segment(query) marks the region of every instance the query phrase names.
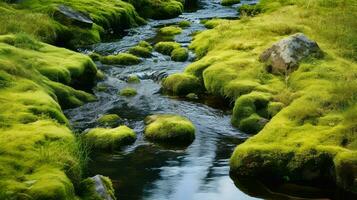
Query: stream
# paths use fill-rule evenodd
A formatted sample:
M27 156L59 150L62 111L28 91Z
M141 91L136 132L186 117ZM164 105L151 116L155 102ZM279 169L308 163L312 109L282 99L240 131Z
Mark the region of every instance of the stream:
M146 199L151 200L231 200L235 199L244 200L258 199L248 195L235 186L234 182L229 176L229 159L235 147L249 137L232 126L230 122L231 116L231 108L221 99L210 97L195 101L180 99L164 95L160 91L160 80L170 74L183 71L186 66L194 61L194 55L191 51L188 62L173 62L169 57L153 51L153 56L144 60L140 64L131 66L104 65L98 62L96 66L106 74L106 79L97 84L108 88L104 91L93 89L98 100L73 109L66 110L65 114L69 118L74 129L79 132L98 126L97 119L104 114L117 114L123 119L118 124L125 124L137 132L138 137L135 143L113 153L96 153L92 155L88 168L89 176L100 174L110 177L116 190L117 199L132 200ZM115 40L97 44L80 50L85 53L93 51L105 55L123 52L143 39L153 44L161 40L157 35L158 28L167 25L175 24L185 19L192 23L190 27L184 28L182 33L175 37L175 41L179 43L184 47L188 47L192 39L192 33L206 29L199 20L214 18L237 18L236 7L225 7L220 5L220 0L201 0L200 6L196 11L186 12L176 18L167 20L151 20L145 25L127 30L125 36ZM158 113L169 113L182 115L190 119L196 127L196 137L193 143L186 148L166 148L147 141L143 136L144 124L143 120L146 116ZM133 97L123 97L118 95L119 90L129 86L137 89L138 94ZM141 80L141 84L130 84L125 81L129 75L137 75ZM242 3L254 3L254 1L242 1Z

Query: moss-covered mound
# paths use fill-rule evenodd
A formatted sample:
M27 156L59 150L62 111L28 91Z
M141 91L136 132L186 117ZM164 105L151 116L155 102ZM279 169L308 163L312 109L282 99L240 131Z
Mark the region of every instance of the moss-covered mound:
M221 3L221 4L225 6L229 6L240 3L240 0L222 0Z
M99 42L103 33L107 30L111 30L115 32L120 32L124 29L145 22L136 12L133 6L123 1L105 0L100 1L94 0L50 0L46 1L34 0L25 0L15 4L11 4L0 2L0 8L2 15L0 15L0 20L2 23L0 30L0 34L25 32L37 38L46 42L55 43L70 47ZM68 20L56 19L58 11L62 4L72 9L76 12L81 13L90 17L94 24L88 27L83 27L76 24L68 23Z
M350 191L357 192L357 152L356 115L357 103L355 77L357 73L356 54L356 47L352 41L356 41L356 29L350 29L356 25L355 19L357 8L352 0L344 1L284 1L262 0L260 6L262 13L253 18L245 16L240 20L222 20L214 25L213 29L205 31L195 36L191 47L201 59L186 68L184 74L188 74L202 81L208 93L225 97L235 101L233 112L232 122L240 128L250 133L259 133L237 147L231 159L231 170L233 175L256 176L262 178L267 176L289 181L308 181L319 180L336 182L338 186ZM315 58L307 59L300 63L298 69L290 74L282 75L275 75L268 72L264 63L259 62L259 56L275 42L301 31L310 38L316 41L325 54L325 58Z
M86 142L93 148L99 150L112 150L117 149L125 145L133 143L136 139L136 133L131 129L126 126L119 126L119 127L111 129L112 128L94 128L88 131L83 137Z
M133 5L142 17L146 18L159 19L165 19L177 17L179 15L183 12L183 1L179 0L125 0Z
M124 96L129 97L137 95L137 92L135 88L127 87L125 88L123 88L119 93L120 96Z
M189 55L188 52L189 51L185 48L180 47L182 48L177 48L172 51L171 54L171 59L178 62L183 62L187 60Z
M127 82L130 83L135 84L140 83L140 78L136 75L131 75L127 78Z
M100 125L104 126L108 126L110 127L118 125L118 123L121 118L116 114L108 114L101 116L97 121Z
M195 128L193 124L187 119L183 117L175 115L154 115L146 117L145 121L147 125L144 132L146 138L154 141L180 145L185 144L191 144L195 137Z
M116 199L114 195L115 191L113 187L112 182L109 177L107 177L100 175L96 175L96 176L88 178L82 181L81 186L81 194L82 199L94 200L111 199L115 200Z
M202 90L202 85L199 79L196 77L192 75L185 73L177 73L179 74L175 74L171 75L163 80L162 85L164 90L168 91L175 95L184 96L190 93L200 93Z
M81 167L84 163L81 157L81 148L74 135L68 127L68 121L61 110L60 104L67 107L77 106L88 100L93 100L94 96L67 86L81 79L93 80L96 73L96 68L89 57L64 49L37 42L24 35L14 36L0 36L0 143L0 199L20 199L24 197L31 199L75 199L75 191L80 183L82 174Z
M132 54L140 57L147 58L152 56L152 52L153 48L149 43L145 41L142 41L137 44L137 45L133 47L128 50L130 54Z
M160 42L155 45L155 49L156 51L165 55L171 55L172 51L178 48L180 48L180 44L176 42Z
M162 35L171 36L176 35L182 33L182 29L180 27L172 26L168 26L166 27L160 28L158 32L160 32L158 33Z
M186 20L183 20L179 22L178 25L179 27L184 28L191 26L191 22Z
M104 64L115 65L133 65L138 64L141 62L140 58L134 55L127 53L120 53L116 55L112 55L106 56L101 57L100 61Z

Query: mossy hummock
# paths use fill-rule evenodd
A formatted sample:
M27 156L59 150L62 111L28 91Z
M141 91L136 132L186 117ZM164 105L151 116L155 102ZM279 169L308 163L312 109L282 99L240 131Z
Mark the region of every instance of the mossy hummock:
M172 26L168 26L166 27L160 28L158 32L159 32L159 34L168 36L172 36L182 33L182 29L180 27Z
M86 101L94 99L94 96L67 86L72 84L78 86L76 80L95 80L96 68L89 57L71 51L35 41L31 37L24 35L6 35L0 37L0 94L1 98L0 109L0 130L1 134L0 141L0 174L0 198L21 198L25 196L32 199L75 199L77 190L82 177L82 166L86 164L82 156L81 145L69 128L69 124L61 109L60 104L64 107L71 107L81 105ZM85 84L93 84L89 82Z
M175 115L152 115L145 118L146 127L144 133L146 138L150 139L150 140L173 145L181 145L188 144L192 143L195 137L195 128L193 124L186 118L181 116Z
M183 3L181 0L125 0L133 5L142 17L146 18L159 19L166 19L176 17L182 13L184 8Z
M179 43L175 42L160 42L155 45L155 49L156 51L165 55L171 55L172 51L176 49L181 47L181 45Z
M184 96L190 93L199 93L203 91L203 87L199 79L199 78L196 77L190 74L184 73L179 73L171 75L169 77L165 78L162 82L163 89L175 95L182 96Z
M104 126L108 126L110 127L118 125L118 124L120 120L121 119L119 115L115 114L108 114L104 115L98 118L97 122L101 125Z
M221 4L225 6L229 6L240 3L240 0L222 0L221 3Z
M133 143L136 139L136 134L133 130L126 126L120 126L116 128L94 128L85 133L83 137L86 142L94 149L99 150L114 150L119 148L125 145Z
M116 55L112 55L106 56L101 57L100 61L104 64L113 65L132 65L139 64L141 61L142 60L138 57L132 54L126 53L120 53Z
M119 93L120 97L121 96L131 97L137 95L137 92L135 88L127 87L125 88L123 88Z

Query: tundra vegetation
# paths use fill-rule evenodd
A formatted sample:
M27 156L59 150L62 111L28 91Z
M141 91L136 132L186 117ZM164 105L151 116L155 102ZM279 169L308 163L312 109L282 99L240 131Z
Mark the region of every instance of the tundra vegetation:
M216 20L205 22L211 29L196 35L190 47L196 54L199 60L188 66L183 73L171 75L163 81L163 88L178 95L185 96L201 86L207 93L228 98L234 103L232 124L249 133L256 134L235 149L230 161L231 173L233 177L244 176L252 176L281 181L324 181L331 182L348 191L357 192L357 153L356 114L357 104L356 95L357 56L356 51L357 37L356 20L357 8L356 1L297 0L291 1L263 0L256 6L245 6L239 10L242 14L241 20ZM317 42L323 53L323 57L308 57L301 61L298 67L287 73L271 73L268 63L260 62L259 56L276 42L296 33L302 33Z

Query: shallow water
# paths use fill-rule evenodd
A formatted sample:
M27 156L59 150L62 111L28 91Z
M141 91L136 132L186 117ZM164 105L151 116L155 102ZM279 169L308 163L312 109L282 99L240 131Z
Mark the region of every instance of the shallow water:
M230 122L231 110L221 99L207 98L200 102L190 101L186 99L177 99L161 94L160 89L160 79L170 74L181 71L194 60L192 51L188 62L173 62L167 57L155 52L152 58L144 59L142 63L132 66L113 66L97 63L99 68L106 74L106 79L97 84L108 86L106 91L93 91L99 100L77 108L64 111L77 131L81 131L97 126L96 121L102 114L118 114L123 119L119 124L125 124L134 129L138 134L138 138L134 144L114 153L98 153L93 155L89 167L89 176L100 174L108 176L112 179L118 199L135 200L141 199L160 200L188 200L192 199L203 200L217 199L226 200L236 199L243 200L257 199L246 194L237 188L229 176L229 158L235 147L249 136L232 127ZM205 29L200 20L214 17L225 18L237 18L236 8L220 6L219 1L201 0L200 8L196 11L185 13L175 19L165 20L152 20L146 25L128 30L126 35L120 39L109 42L96 44L80 51L87 52L94 51L103 54L113 54L124 51L142 40L156 42L160 40L156 35L157 28L169 24L174 24L182 20L188 20L192 22L191 27L185 28L182 34L176 36L174 40L187 47L192 39L190 34ZM148 114L171 113L183 115L193 122L197 130L195 141L185 149L179 149L165 148L146 141L143 137L144 124L143 120ZM120 90L126 86L135 87L139 94L129 98L117 95ZM124 81L127 77L134 74L140 76L141 84L129 84Z

